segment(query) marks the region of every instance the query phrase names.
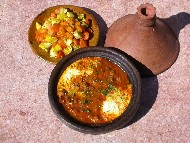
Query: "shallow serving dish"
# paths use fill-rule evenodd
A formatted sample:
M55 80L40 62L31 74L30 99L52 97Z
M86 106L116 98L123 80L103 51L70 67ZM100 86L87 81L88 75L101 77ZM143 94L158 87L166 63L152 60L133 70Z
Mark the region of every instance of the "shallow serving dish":
M119 129L126 125L132 118L135 114L139 106L141 97L141 79L138 71L128 59L126 54L120 50L119 49L107 47L108 48L100 47L88 47L90 48L85 48L77 50L71 53L57 63L51 74L48 85L48 93L49 99L52 109L61 121L71 128L78 131L85 133L96 134L106 133L114 130ZM113 63L117 65L127 74L132 86L132 94L130 102L128 106L125 110L119 117L108 123L102 124L94 124L84 123L77 120L73 117L64 109L62 105L59 101L59 97L57 95L57 87L59 80L61 76L67 68L68 67L77 60L86 58L88 57L98 57L106 59Z
M83 8L81 7L70 5L60 5L56 6L50 7L46 9L35 17L31 24L29 28L28 35L28 40L31 47L34 53L40 58L46 61L51 63L55 64L62 58L58 58L50 57L50 54L44 51L43 49L39 48L39 41L38 43L35 37L36 27L36 22L40 23L44 23L50 16L52 12L56 10L58 8L63 7L61 8L66 8L76 13L77 14L81 14L79 13L85 14L85 16L86 18L91 20L91 28L93 32L93 34L89 41L89 46L95 46L98 44L99 38L99 27L94 16Z

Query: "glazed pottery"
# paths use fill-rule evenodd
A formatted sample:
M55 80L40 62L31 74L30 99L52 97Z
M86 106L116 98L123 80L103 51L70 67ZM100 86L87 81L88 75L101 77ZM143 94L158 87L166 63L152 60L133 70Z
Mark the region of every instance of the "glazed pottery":
M36 22L43 23L49 18L52 12L61 7L63 8L67 8L78 14L81 13L85 14L85 15L87 19L91 19L92 21L91 27L93 31L93 36L89 41L89 46L95 46L97 45L99 41L99 37L100 33L98 24L93 14L85 10L86 9L78 6L70 5L59 5L51 7L50 7L46 9L36 16L32 22L29 28L28 33L28 40L33 52L40 58L48 62L55 64L57 64L58 60L59 62L61 58L57 58L51 57L50 56L49 52L47 52L39 47L39 41L38 43L35 37L36 27Z
M126 53L116 48L91 47L87 48L85 48L79 49L71 53L64 58L60 60L53 70L50 77L48 87L48 94L50 103L53 110L60 120L68 126L73 129L83 133L94 134L100 134L109 132L118 129L122 128L122 127L127 125L137 111L140 104L141 94L141 80L140 75L138 71L129 59L127 58ZM60 77L67 67L76 61L82 58L86 58L87 57L98 57L105 58L111 62L112 62L116 64L126 72L131 82L132 86L132 97L128 107L127 108L120 116L111 122L103 124L94 125L82 123L78 121L68 114L59 101L57 94L57 84Z
M170 68L177 58L179 53L179 46L180 48L179 42L176 36L169 26L156 17L156 10L154 6L150 4L146 3L147 4L141 4L137 9L136 14L127 15L115 21L108 30L105 45L107 47L115 47L120 49L127 53L131 58L134 62L142 76L146 76L155 75L159 74Z

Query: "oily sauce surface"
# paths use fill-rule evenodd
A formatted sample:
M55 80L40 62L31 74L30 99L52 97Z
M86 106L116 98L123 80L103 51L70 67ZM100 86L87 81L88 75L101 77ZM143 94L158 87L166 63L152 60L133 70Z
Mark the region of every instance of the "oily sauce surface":
M57 94L59 97L59 101L63 106L66 111L72 116L79 121L90 124L102 124L107 123L112 121L121 115L125 110L128 106L130 102L132 94L132 86L129 79L127 75L120 67L104 58L96 57L90 57L81 59L73 63L69 66L67 68L62 74L58 82L57 89Z

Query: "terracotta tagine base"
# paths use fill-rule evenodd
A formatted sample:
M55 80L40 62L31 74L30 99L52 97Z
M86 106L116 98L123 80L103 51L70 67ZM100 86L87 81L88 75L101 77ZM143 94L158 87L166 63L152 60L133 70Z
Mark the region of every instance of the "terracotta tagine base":
M176 60L178 56L179 52L179 46L180 48L179 42L173 31L172 31L170 27L156 17L156 9L151 4L145 3L147 4L141 4L137 9L137 13L135 14L127 15L115 21L108 30L107 36L106 38L105 47L113 47L118 48L122 50L128 54L137 67L142 76L148 76L160 74L166 70L171 67Z

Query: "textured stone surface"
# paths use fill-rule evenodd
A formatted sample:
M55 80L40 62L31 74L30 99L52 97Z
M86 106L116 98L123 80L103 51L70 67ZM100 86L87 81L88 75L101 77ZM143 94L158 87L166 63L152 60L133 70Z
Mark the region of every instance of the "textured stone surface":
M190 33L190 0L175 0L177 1L165 0L162 1L154 0L141 1L137 0L63 0L0 0L0 81L0 143L16 143L47 142L56 143L60 142L69 143L73 142L104 143L120 143L129 142L133 143L144 142L161 142L183 142L187 143L190 142ZM96 136L87 134L83 134L76 131L72 130L59 121L52 111L49 104L47 93L47 86L49 77L54 65L43 61L33 54L27 40L27 34L29 26L33 18L44 9L54 5L69 4L85 7L94 11L102 28L103 33L106 32L106 27L108 27L117 19L127 14L132 14L136 12L136 7L145 2L151 2L157 9L157 16L161 18L172 27L179 39L181 47L179 57L173 66L165 72L157 76L143 79L143 97L141 106L137 114L129 126L113 132Z

